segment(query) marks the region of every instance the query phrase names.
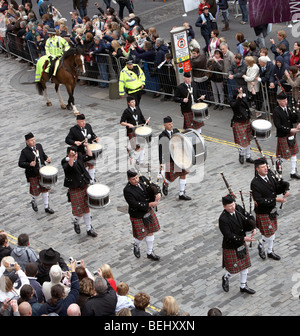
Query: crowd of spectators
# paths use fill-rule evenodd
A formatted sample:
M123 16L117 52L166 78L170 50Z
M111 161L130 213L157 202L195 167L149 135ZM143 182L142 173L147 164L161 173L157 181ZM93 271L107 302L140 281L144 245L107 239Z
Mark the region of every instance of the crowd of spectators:
M18 236L17 245L12 248L9 243L9 238L6 232L0 231L0 316L149 316L153 315L160 316L190 316L187 312L181 310L175 298L171 296L163 297L163 309L152 312L154 308L149 310L150 296L142 291L137 293L132 300L129 294L129 285L122 281L118 282L114 277L110 265L106 264L101 265L96 272L91 272L86 266L83 260L77 261L71 257L67 262L59 252L50 247L42 250L37 254L30 244L28 235L24 233Z

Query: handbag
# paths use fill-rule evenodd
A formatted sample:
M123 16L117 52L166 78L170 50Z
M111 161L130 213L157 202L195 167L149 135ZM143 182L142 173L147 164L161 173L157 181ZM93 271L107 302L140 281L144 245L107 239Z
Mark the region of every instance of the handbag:
M238 247L236 250L237 257L240 259L242 259L247 255L247 251L245 245L241 245L243 246Z
M142 219L145 226L148 226L154 223L152 216L150 212L147 212L143 217Z
M295 146L296 142L295 136L291 136L287 138L287 142L289 147L291 147Z

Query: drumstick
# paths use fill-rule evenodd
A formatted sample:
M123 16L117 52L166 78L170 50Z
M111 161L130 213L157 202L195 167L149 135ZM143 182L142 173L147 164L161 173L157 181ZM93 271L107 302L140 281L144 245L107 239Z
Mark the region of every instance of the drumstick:
M145 127L150 120L151 117L149 117L148 122L146 120L146 123L142 126Z

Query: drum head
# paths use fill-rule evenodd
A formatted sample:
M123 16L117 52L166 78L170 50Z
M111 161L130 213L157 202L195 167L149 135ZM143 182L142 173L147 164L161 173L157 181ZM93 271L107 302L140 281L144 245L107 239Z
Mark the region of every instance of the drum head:
M102 149L102 145L97 143L91 143L93 144L89 144L89 149L90 147L91 151L98 151Z
M148 126L140 126L135 129L135 132L136 136L147 137L152 134L152 128Z
M192 110L194 109L196 110L200 110L208 108L208 104L206 103L201 102L199 103L193 104L192 106Z
M254 120L251 124L252 128L257 131L268 131L272 129L272 123L270 121L262 119L257 119L259 120Z
M181 133L175 133L170 140L169 145L169 150L172 158L175 164L180 168L185 170L190 169L192 165L205 163L206 157L206 147L205 142L201 135L197 132L191 129L189 129Z
M45 166L41 167L39 171L41 175L48 176L52 176L57 174L58 173L58 169L56 167L49 165L47 166Z

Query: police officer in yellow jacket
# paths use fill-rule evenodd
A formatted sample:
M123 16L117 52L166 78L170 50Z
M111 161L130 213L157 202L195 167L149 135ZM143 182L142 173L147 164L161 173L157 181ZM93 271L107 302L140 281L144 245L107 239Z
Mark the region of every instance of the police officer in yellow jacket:
M141 68L140 68L138 64L133 64L133 60L128 60L125 67L121 70L119 80L119 95L124 96L126 92L129 95L134 97L136 102L136 104L138 107L141 99L141 90L144 88L145 84L145 75Z
M45 51L50 61L50 67L49 74L51 77L52 73L55 77L55 72L54 74L56 60L57 60L62 56L64 52L68 50L70 47L68 43L65 39L60 36L56 35L56 31L54 28L50 28L48 31L49 38L47 40L45 44Z

